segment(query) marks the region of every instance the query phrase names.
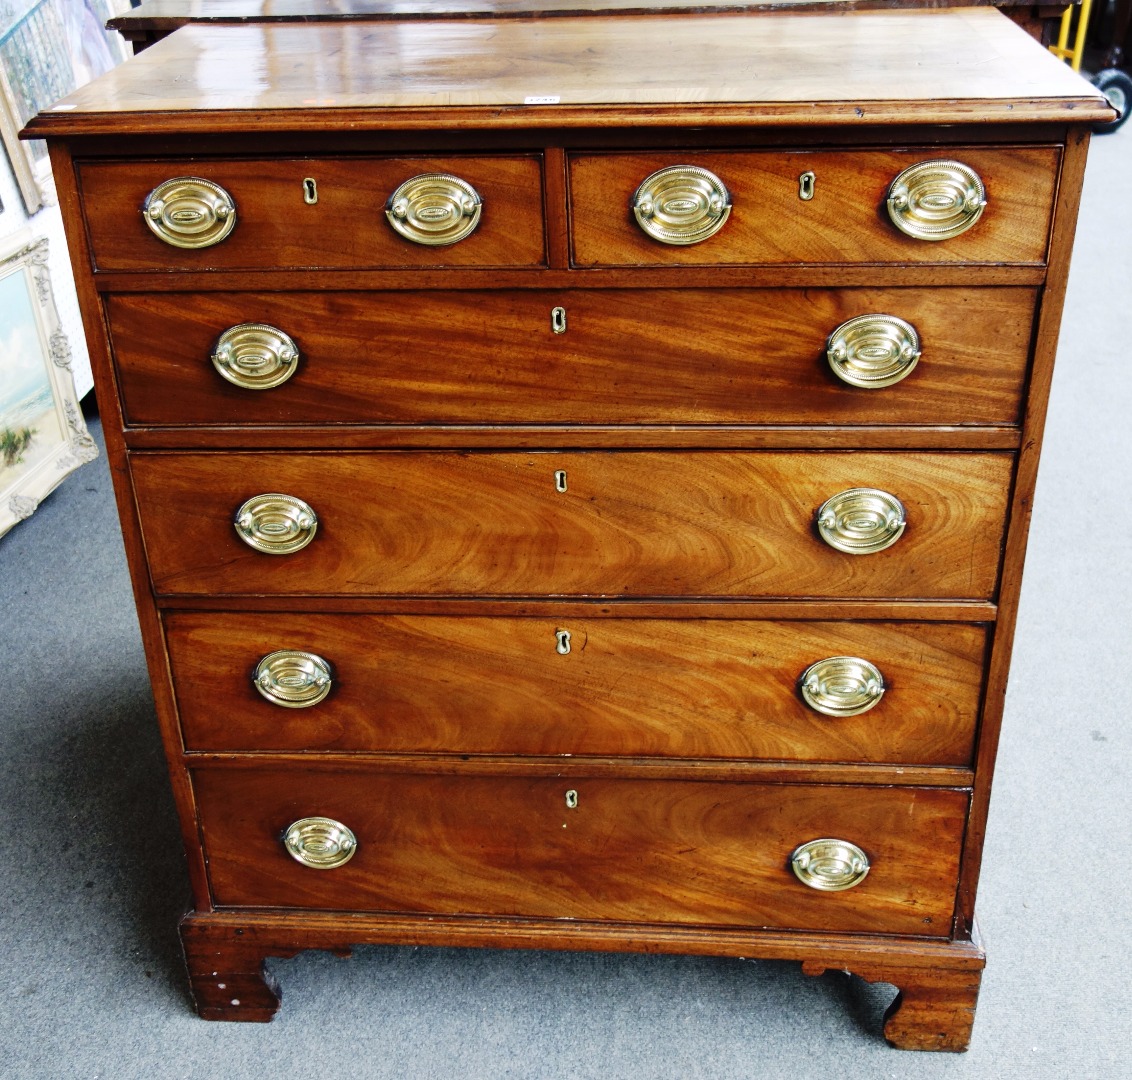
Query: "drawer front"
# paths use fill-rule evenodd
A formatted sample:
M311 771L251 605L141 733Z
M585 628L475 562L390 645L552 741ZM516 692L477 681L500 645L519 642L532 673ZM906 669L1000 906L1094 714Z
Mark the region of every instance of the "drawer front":
M426 158L290 159L263 161L196 160L83 164L77 171L96 270L217 269L540 266L545 264L541 159L535 156ZM387 199L405 181L430 173L453 174L470 185L483 201L478 223L470 235L444 246L427 246L405 238L392 228L386 214ZM148 228L141 210L151 192L171 178L198 177L223 187L235 205L235 224L226 237L207 247L187 250L167 243ZM307 179L316 181L316 202L308 203Z
M107 304L128 423L139 425L192 425L360 423L736 423L1013 424L1019 420L1036 291L1022 288L946 289L882 289L578 290L511 292L125 294L108 297ZM845 321L868 315L891 315L913 326L923 355L908 375L893 385L876 388L850 385L835 374L827 356L827 339ZM238 384L211 361L221 334L247 324L268 325L288 336L300 355L289 372L274 358L271 365L286 380L268 388ZM551 314L562 310L556 333ZM252 346L253 365L264 355Z
M982 626L939 624L569 618L565 619L175 612L166 616L166 634L186 746L195 750L345 750L428 753L635 756L970 765L987 635ZM816 663L845 656L866 660L880 672L880 698L861 693L857 682L812 707L798 688L801 676ZM265 659L283 651L311 653L325 661L331 672L330 692L320 701L314 685L300 708L292 705L283 679L271 674L258 691L254 675L272 669ZM830 715L831 709L866 708L857 715Z
M576 155L570 161L572 253L577 266L914 263L981 263L1042 264L1045 260L1060 154L1056 147L1008 148L933 148L890 150L715 152L696 150L640 154ZM904 234L890 219L886 206L890 184L904 170L921 161L954 159L976 171L985 188L987 204L979 220L966 232L947 240L927 241ZM731 193L732 211L718 232L704 240L684 246L655 241L637 223L630 203L641 182L658 170L688 164L713 172ZM810 171L814 175L812 199L800 198L800 177Z
M249 767L195 769L194 784L214 900L221 907L284 907L790 928L944 936L950 929L968 794L957 790L563 778L428 776L307 768ZM861 884L838 892L822 892L801 883L789 867L795 848L820 837L847 840L863 850L871 867ZM319 815L347 825L358 841L351 861L330 870L307 867L289 855L280 839L294 822ZM568 806L567 791L576 793L576 806Z
M786 453L776 452L464 453L395 451L362 453L134 453L131 467L153 583L157 594L725 596L906 597L988 599L995 589L1013 456L1006 453ZM866 485L892 494L903 505L908 525L892 546L869 555L836 550L817 535L816 513L831 496ZM233 523L239 509L253 497L279 493L306 503L318 519L312 540L291 554L263 554L240 539Z

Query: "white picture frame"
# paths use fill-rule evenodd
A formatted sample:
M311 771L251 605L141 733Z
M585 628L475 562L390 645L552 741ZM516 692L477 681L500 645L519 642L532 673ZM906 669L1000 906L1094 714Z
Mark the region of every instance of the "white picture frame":
M4 239L0 248L0 536L33 514L44 498L78 467L98 457L97 447L87 428L77 397L71 365L71 350L56 309L48 266L48 238L34 238L28 229Z

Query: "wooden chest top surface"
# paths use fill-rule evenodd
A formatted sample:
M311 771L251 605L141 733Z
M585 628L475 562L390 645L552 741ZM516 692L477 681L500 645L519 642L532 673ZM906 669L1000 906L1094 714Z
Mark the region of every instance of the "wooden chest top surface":
M841 14L775 13L535 20L185 27L132 61L75 93L31 122L27 136L232 130L252 124L259 130L498 127L556 127L632 124L837 124L982 121L1105 120L1112 114L1103 97L996 10L973 8L942 11L852 11Z
M174 29L189 22L261 22L294 20L313 21L446 19L467 18L545 18L594 15L665 14L688 12L726 12L807 8L830 10L858 10L903 7L939 8L984 6L1007 7L1031 6L1032 0L916 0L915 4L896 0L417 0L221 0L147 0L136 8L110 19L107 26L117 29Z

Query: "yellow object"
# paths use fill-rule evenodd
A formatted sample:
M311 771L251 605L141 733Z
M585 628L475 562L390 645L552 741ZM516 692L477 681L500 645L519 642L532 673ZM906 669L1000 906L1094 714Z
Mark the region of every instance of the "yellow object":
M1092 0L1081 0L1079 7L1069 6L1062 16L1057 44L1049 46L1051 52L1060 58L1068 61L1074 71L1080 71L1086 33L1091 12ZM1080 11L1072 48L1068 45L1073 21L1074 11Z

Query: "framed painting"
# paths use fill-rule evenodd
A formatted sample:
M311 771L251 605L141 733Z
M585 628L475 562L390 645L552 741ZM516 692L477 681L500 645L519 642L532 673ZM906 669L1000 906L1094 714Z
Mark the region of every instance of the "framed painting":
M87 429L76 396L71 367L71 351L56 311L47 263L48 239L35 239L25 230L5 240L0 252L0 535L31 515L43 499L74 470L97 457L97 448Z

